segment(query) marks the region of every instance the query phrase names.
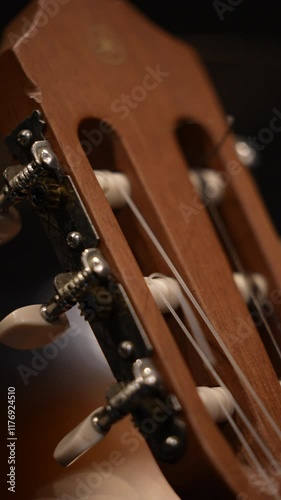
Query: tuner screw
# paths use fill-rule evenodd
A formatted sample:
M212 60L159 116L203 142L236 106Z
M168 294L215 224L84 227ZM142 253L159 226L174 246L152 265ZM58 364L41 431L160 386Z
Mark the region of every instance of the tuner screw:
M18 135L18 142L19 142L21 146L26 147L29 145L33 137L32 133L30 130L24 129L25 130L21 130Z
M68 233L66 240L69 247L73 249L74 249L78 248L81 244L82 240L82 237L80 233L76 231L71 231L73 232Z
M174 449L178 447L180 445L180 441L178 437L176 436L169 436L165 439L164 444L164 446L170 449Z
M118 352L123 359L127 359L131 358L134 352L134 344L130 341L122 341L119 346L118 351Z
M107 400L107 405L99 408L91 414L82 422L61 440L54 453L55 458L62 466L67 466L89 449L100 441L113 425L133 410L135 410L136 406L141 407L143 398L158 396L161 384L161 380L159 375L154 368L151 359L143 358L145 359L138 359L133 365L133 371L134 379L127 383L120 385L117 391L112 391L111 397ZM146 379L142 375L145 368L150 368L151 373L153 373L155 382L154 386L147 387Z
M166 434L166 437L157 442L153 443L153 449L154 453L159 459L164 461L168 463L172 463L180 458L186 446L187 442L187 438L185 424L180 420L174 418L170 428L170 432Z

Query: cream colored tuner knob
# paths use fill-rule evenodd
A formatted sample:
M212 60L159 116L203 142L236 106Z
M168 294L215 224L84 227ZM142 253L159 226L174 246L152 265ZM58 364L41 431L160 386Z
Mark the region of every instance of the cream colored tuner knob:
M222 387L215 387L211 388L202 386L203 387L197 387L197 391L199 396L205 407L212 419L216 423L221 423L227 421L227 414L231 416L234 412L234 401L232 396L230 392Z
M65 467L68 466L76 460L83 454L98 443L106 434L99 426L95 417L104 408L101 408L96 410L85 418L81 423L70 432L60 441L55 450L53 455L56 461L61 465Z
M11 207L8 211L0 214L0 245L3 245L11 240L20 232L21 228L21 218L19 212L15 208Z
M212 203L217 204L221 202L223 198L225 189L225 185L222 174L216 171L209 169L192 169L189 173L190 178L193 186L200 196L203 200L203 198Z
M114 172L103 170L99 171L94 171L95 175L110 205L112 209L117 209L122 207L126 205L126 196L130 197L131 192L131 188L130 183L126 175L118 172Z
M0 322L0 342L6 345L6 346L18 349L32 349L41 347L50 343L57 337L65 332L69 328L69 323L65 314L61 315L57 321L51 322L46 321L41 314L42 305L31 305L15 310Z
M248 304L253 296L261 303L268 297L268 285L266 280L261 274L257 273L252 273L248 278L241 273L233 272L233 278L238 289L240 293L246 304Z
M180 305L181 289L176 279L169 277L164 276L162 277L154 277L152 276L144 278L157 305L161 312L164 313L169 312L169 309L166 304L164 298L168 302L173 309L177 309Z

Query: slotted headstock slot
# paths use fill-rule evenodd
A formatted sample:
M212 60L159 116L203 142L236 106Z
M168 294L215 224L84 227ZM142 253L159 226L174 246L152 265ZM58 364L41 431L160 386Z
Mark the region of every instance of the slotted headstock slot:
M222 160L220 150L227 138L228 132L215 143L204 125L183 119L177 125L176 136L187 165L188 171L200 172L200 168L221 173L223 194L220 200L216 203L212 197L212 193L207 192L204 199L197 191L191 205L185 208L184 212L187 223L189 218L197 215L201 208L198 199L202 200L202 205L206 207L217 235L221 243L233 272L237 272L247 277L252 273L259 273L264 277L268 287L267 295L259 301L257 292L249 280L249 286L253 287L250 300L248 305L252 319L259 331L262 339L276 371L278 377L281 378L280 357L280 290L278 286L278 275L272 276L270 269L257 239L258 235L253 235L253 228L245 213L239 199L239 188L235 184L236 177L245 176L244 180L246 183L247 175L237 161L225 165ZM243 187L244 182L240 180L239 186ZM247 325L243 328L246 332Z
M216 149L220 144L214 144L202 125L187 118L182 118L178 120L175 129L175 136L186 160L188 165L192 168L208 168L210 159L211 156L216 156Z

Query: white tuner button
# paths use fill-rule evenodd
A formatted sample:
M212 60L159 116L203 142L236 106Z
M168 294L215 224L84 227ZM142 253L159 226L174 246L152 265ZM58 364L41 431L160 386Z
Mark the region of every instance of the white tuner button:
M199 396L205 407L212 419L215 423L219 423L226 422L227 418L226 414L231 415L234 413L234 401L232 396L230 392L222 387L212 387L212 388L201 386L203 387L197 387L197 391Z
M214 204L217 204L221 202L223 198L225 189L225 183L223 177L221 173L210 169L191 169L189 173L190 179L195 189L201 197Z
M258 164L260 159L259 154L255 148L253 147L245 140L243 138L237 137L237 140L235 144L235 148L237 156L240 161L245 167L249 167L251 168L257 166L257 162Z
M11 207L8 211L0 214L0 245L3 245L11 240L20 232L21 228L21 218L19 212L15 208Z
M253 273L247 277L241 273L233 272L233 278L238 289L245 303L248 304L251 300L253 295L261 304L267 298L268 294L268 285L266 280L261 274L257 273Z
M177 309L180 305L181 289L176 279L169 277L164 276L162 277L154 277L152 276L144 278L157 305L161 312L165 313L170 311L165 302L165 299L170 305L173 309Z
M47 322L42 316L40 312L42 305L31 305L15 310L0 322L0 342L6 345L6 346L18 349L32 349L41 347L50 343L58 336L64 333L70 325L65 315L61 315L57 321L51 322Z
M110 205L113 209L117 209L122 207L126 205L126 196L129 197L131 192L131 188L130 183L126 175L118 172L113 172L104 170L98 171L98 170L94 172L97 179Z
M70 432L60 441L55 450L53 455L56 461L61 465L65 467L70 465L72 463L88 450L95 445L104 437L105 433L95 423L95 417L98 412L104 408L101 408L96 410L85 418L81 423Z

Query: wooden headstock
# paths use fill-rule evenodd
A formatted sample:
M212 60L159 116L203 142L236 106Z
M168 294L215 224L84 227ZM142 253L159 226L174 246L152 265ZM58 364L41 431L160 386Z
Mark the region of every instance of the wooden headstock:
M150 345L147 351L141 345L143 359L149 356L163 383L165 396L176 395L182 409L174 415L186 429L178 437L172 423L173 435L163 434L162 438L180 438L180 453L165 457L156 449L155 456L165 476L180 496L195 495L205 498L210 491L218 497L268 498L269 493L249 481L251 467L247 464L241 445L227 424L220 429L214 424L199 397L196 385L218 386L170 313L164 320L142 276L156 272L171 276L171 271L128 206L113 212L92 170L109 170L124 173L130 181L133 200L207 318L225 346L224 351L200 314L195 313L216 360L215 369L265 444L269 454L278 462L281 449L280 440L259 401L278 425L281 413L280 387L273 365L248 310L233 281L232 269L205 207L193 187L189 174L192 149L202 158L212 158L203 166L226 172L227 188L219 209L247 272L260 272L266 279L271 293L281 285L280 245L250 178L237 160L233 136L210 82L193 49L171 38L153 26L127 4L116 0L57 1L54 14L46 0L32 5L26 14L32 20L26 33L22 34L21 18L9 27L0 60L1 73L6 76L0 82L1 135L12 137L7 143L20 161L23 149L16 150L18 134L26 127L26 119L39 109L47 125L36 140L47 140L57 159L58 174L51 192L65 197L67 192L75 197L63 206L37 204L37 210L51 227L55 218L61 233L56 245L63 263L64 271L78 272L82 269L80 257L88 240L94 248L98 242L87 223L93 224L99 240L99 249L115 278L114 285L120 282ZM269 462L238 414L233 418L270 479ZM119 381L129 384L134 358L121 359L115 374ZM97 336L108 360L119 359L118 344L103 338L102 326ZM67 237L74 229L68 222L82 225L83 246L73 247L67 243ZM248 387L235 370L237 363L248 382ZM62 437L58 428L51 437L55 444ZM200 138L194 138L192 124L199 128ZM74 414L65 433L78 422ZM63 176L69 176L74 187L62 182ZM49 307L52 312L57 305L57 298ZM50 475L59 473L53 464L54 470Z

